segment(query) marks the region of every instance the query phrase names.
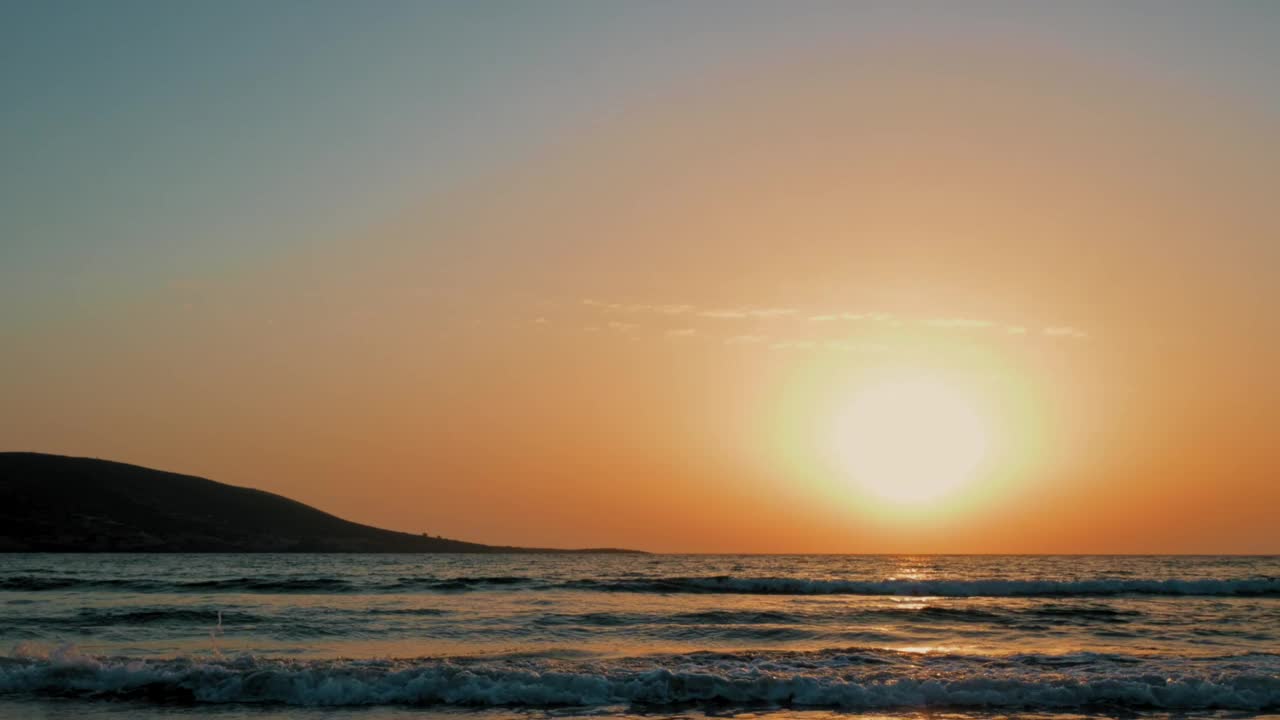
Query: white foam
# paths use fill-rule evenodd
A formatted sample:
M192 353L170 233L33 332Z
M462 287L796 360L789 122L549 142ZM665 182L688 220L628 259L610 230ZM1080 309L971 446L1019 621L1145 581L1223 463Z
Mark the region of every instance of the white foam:
M423 705L540 707L559 706L759 704L851 710L869 709L964 708L1069 710L1101 707L1129 709L1262 711L1280 708L1280 658L1271 654L1210 659L1136 658L1100 655L983 657L934 655L851 650L796 653L701 654L594 661L514 660L471 661L442 659L345 661L301 661L251 658L145 661L92 657L67 647L46 651L25 647L0 660L0 693L181 699L205 703L279 703L304 706Z

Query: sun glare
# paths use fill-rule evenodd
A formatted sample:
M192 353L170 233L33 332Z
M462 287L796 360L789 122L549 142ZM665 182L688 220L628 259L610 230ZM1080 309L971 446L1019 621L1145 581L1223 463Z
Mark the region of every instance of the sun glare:
M838 463L857 485L869 493L894 503L917 504L939 500L952 494L971 480L988 451L988 423L977 410L973 399L957 389L935 378L916 377L883 381L856 389L834 419L832 443Z

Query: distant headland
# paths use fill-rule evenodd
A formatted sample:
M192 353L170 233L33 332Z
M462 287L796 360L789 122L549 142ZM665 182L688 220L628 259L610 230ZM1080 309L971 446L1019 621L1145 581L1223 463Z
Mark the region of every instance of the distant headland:
M606 548L567 550L498 546L392 531L347 521L283 496L206 479L104 460L24 452L0 452L0 552L297 552L440 553L632 553L640 551Z

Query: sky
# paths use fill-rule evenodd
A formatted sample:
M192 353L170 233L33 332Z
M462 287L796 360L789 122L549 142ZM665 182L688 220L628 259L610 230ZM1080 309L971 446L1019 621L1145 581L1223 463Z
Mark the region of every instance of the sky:
M9 2L0 19L0 447L115 459L275 491L355 521L482 542L559 547L619 546L670 552L1280 553L1280 313L1280 79L1280 8L1269 2L551 3L281 2ZM923 497L911 472L947 474L948 490Z

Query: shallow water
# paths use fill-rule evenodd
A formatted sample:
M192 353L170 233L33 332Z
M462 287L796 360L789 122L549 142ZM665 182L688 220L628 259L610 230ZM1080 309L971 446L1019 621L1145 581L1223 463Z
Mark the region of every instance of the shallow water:
M138 716L180 714L262 718L308 706L302 717L397 717L404 712L476 716L629 715L859 712L952 714L1266 714L1280 709L1280 557L957 557L533 555L291 555L0 555L0 713L0 717Z

